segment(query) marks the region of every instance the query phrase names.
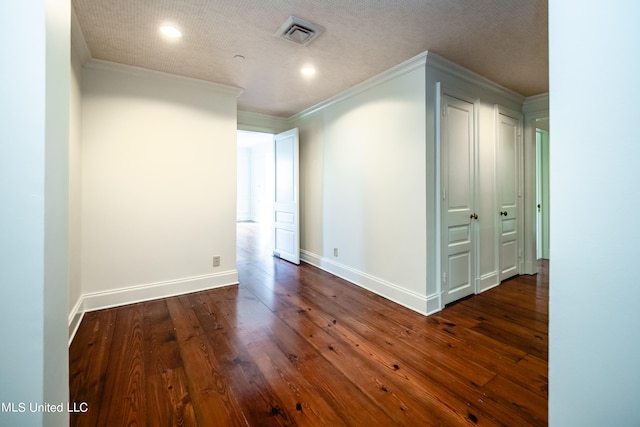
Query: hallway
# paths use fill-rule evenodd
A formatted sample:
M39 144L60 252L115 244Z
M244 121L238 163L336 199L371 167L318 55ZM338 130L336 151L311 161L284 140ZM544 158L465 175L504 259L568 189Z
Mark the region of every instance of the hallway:
M240 285L110 309L86 314L70 349L71 402L87 401L89 412L72 415L72 425L127 425L133 422L143 425L299 425L426 426L485 425L547 425L548 263L542 263L538 276L519 276L504 282L501 286L451 305L440 313L425 317L304 263L299 266L271 257L264 236L257 233L255 223L238 223L238 266Z

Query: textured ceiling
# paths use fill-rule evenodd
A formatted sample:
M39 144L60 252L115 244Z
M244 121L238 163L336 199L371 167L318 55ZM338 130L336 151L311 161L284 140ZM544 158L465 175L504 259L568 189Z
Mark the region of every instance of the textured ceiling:
M238 110L288 117L318 103L426 50L432 51L525 96L548 92L547 0L72 0L75 10L92 58L135 66L239 87L245 90L238 100ZM292 14L324 27L325 31L306 47L275 37L275 32ZM184 37L172 41L162 38L158 29L163 23L172 23L182 31ZM317 74L311 78L301 76L299 69L307 63L316 66ZM234 60L234 55L244 55L245 61Z

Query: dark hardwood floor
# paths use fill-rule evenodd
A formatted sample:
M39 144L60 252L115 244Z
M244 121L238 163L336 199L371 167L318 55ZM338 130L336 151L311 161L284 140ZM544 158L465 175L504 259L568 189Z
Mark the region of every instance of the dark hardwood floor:
M504 282L501 286L446 307L441 313L425 317L306 264L295 266L269 256L267 241L252 223L239 224L238 267L241 285L87 313L70 347L70 402L87 402L88 412L71 414L72 426L368 426L455 426L459 425L502 426L547 425L548 262L541 262L538 276L520 276Z

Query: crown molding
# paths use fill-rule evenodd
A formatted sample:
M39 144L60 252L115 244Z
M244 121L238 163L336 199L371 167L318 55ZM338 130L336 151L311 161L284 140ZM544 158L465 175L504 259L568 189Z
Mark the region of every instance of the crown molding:
M517 103L522 104L526 100L524 96L518 93L500 85L472 71L438 55L432 52L427 52L427 66L438 70L458 78L507 98Z
M531 96L526 98L523 104L523 112L528 113L538 112L549 111L549 93L544 93L539 95Z
M509 99L516 103L523 104L525 97L482 76L442 57L430 51L425 51L408 60L393 67L345 91L307 109L291 116L288 120L294 122L305 117L319 112L337 103L354 96L358 95L362 92L421 67L428 67L439 70L460 79L495 93L501 96Z
M319 112L346 99L350 98L376 86L414 70L425 66L428 51L424 52L416 56L387 70L344 91L322 102L289 117L288 120L295 121Z
M189 86L200 88L205 88L219 93L236 96L236 98L242 94L243 89L236 87L208 81L176 75L158 71L96 59L90 59L85 65L86 69L100 70L124 74L147 79L175 82Z
M288 119L264 114L239 110L237 113L237 121L239 130L271 133L276 134L292 128L292 121Z

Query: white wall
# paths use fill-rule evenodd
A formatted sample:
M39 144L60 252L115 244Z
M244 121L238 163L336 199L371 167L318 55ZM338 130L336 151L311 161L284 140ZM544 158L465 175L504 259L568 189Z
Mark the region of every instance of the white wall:
M300 199L300 247L312 254L324 254L323 233L323 199L324 143L324 120L322 114L313 114L300 119L297 123L299 127L299 151L300 167L299 171Z
M508 91L431 53L421 55L292 118L292 124L300 128L301 190L301 243L303 259L422 313L430 313L441 309L438 258L438 141L438 102L441 92L478 101L478 213L482 219L480 230L479 273L485 288L499 284L497 249L497 210L495 192L496 105L517 113L521 111L524 97Z
M3 100L0 104L0 195L3 203L0 212L0 311L2 350L0 354L0 402L18 404L22 402L66 402L68 397L67 307L68 261L67 249L68 211L69 70L70 6L68 1L48 0L35 2L4 2L0 4L0 55L4 60L0 90ZM64 413L16 413L0 412L0 425L48 425L55 426L68 424L68 415Z
M223 285L237 283L235 243L236 199L236 97L240 92L234 88L91 60L85 68L83 79L82 224L82 280L85 310ZM221 255L221 267L212 267L213 255Z
M549 383L549 420L551 426L623 426L640 425L638 398L640 394L640 341L637 336L640 329L640 282L637 271L640 230L637 220L640 209L640 141L638 136L637 101L640 94L640 60L636 44L640 37L640 4L634 1L583 2L577 10L575 1L553 0L549 2L550 123L551 225Z
M347 97L315 113L304 114L295 123L300 129L302 239L303 259L320 266L421 312L425 312L426 255L425 246L425 150L425 77L423 64L406 72ZM334 256L334 248L338 248L338 257Z

